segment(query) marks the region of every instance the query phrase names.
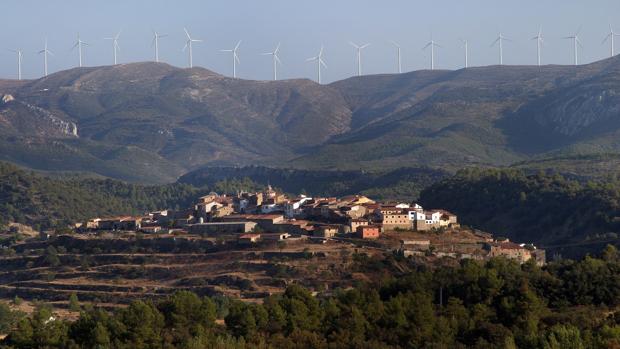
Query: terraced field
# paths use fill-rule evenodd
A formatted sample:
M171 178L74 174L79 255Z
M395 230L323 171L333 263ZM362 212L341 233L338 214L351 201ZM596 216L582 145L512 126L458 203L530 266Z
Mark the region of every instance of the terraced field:
M281 292L289 283L299 283L316 290L350 286L362 276L355 273L351 256L358 248L348 243L336 242L317 244L294 242L283 245L272 244L246 247L232 243L224 244L205 239L180 239L171 237L135 239L123 238L106 239L87 237L60 236L46 241L35 239L14 245L15 255L0 260L0 298L12 299L16 296L29 301L37 300L54 303L58 307L65 307L71 294L75 293L80 301L113 306L126 304L135 299L163 297L178 290L189 290L201 295L224 295L255 302L270 294ZM49 246L57 250L57 261L50 263ZM370 255L381 254L379 250L365 249Z

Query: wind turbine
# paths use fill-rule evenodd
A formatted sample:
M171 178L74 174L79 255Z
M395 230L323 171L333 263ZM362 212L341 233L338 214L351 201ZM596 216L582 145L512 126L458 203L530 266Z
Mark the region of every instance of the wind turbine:
M499 65L503 65L503 42L506 41L513 41L502 35L504 34L500 33L496 40L491 44L491 47L494 47L498 42L499 44Z
M610 50L611 54L610 57L614 57L615 55L615 51L614 42L615 36L620 36L620 34L614 32L614 31L611 24L609 26L610 30L609 34L606 36L602 43L603 44L607 41L609 40L611 45Z
M78 48L79 62L79 67L82 67L82 47L84 46L88 46L89 44L81 40L79 32L78 32L77 36L77 40L75 44L72 48L72 50L76 48L77 47Z
M464 39L461 39L464 45L464 60L465 66L463 67L468 68L469 66L468 60L469 58L469 45L468 40Z
M113 51L114 61L114 65L117 65L117 50L120 50L120 45L119 47L118 40L120 36L121 32L120 30L114 37L108 37L103 39L106 40L111 40L113 45Z
M48 43L46 38L44 49L38 52L39 54L43 54L44 56L44 76L47 77L48 75L48 54L54 55L53 54L49 49L48 51Z
M236 64L241 62L240 61L238 55L238 50L241 43L241 41L239 41L236 46L232 49L224 50L219 50L222 52L230 52L232 53L233 73L233 78L236 78Z
M429 46L431 49L431 70L434 70L435 66L434 59L435 61L435 47L437 47L441 48L441 46L436 43L433 39L432 34L431 36L431 40L427 45L423 47L423 50L427 49Z
M574 64L575 66L578 65L578 44L580 47L584 47L583 46L580 39L579 39L578 35L581 29L581 27L574 35L563 38L565 39L569 39L573 40L574 52Z
M165 34L160 34L153 30L153 38L151 46L153 46L154 44L155 50L155 62L159 63L159 39L165 37L169 35Z
M189 59L189 68L193 68L193 56L192 43L195 42L202 42L202 40L198 39L193 39L190 34L186 28L184 28L185 33L187 37L187 40L185 46L184 45L183 50L184 52L187 48L188 49Z
M278 43L278 44L274 51L272 52L263 53L262 55L271 55L273 60L273 80L276 81L277 79L277 65L282 63L278 56L281 44L282 43Z
M357 59L358 76L361 76L362 74L361 54L361 51L365 48L367 48L370 44L368 43L360 46L352 42L350 42L350 46L351 45L356 49Z
M539 29L537 36L534 37L530 40L536 40L537 42L537 64L540 68L541 64L541 51L542 45L544 42L544 40L542 34L542 25Z
M18 80L21 80L22 76L22 65L23 51L20 49L10 49L8 50L17 54L18 72Z
M401 46L397 43L395 41L391 41L391 42L397 49L397 62L398 72L399 74L402 73L401 56Z
M327 68L327 67L323 59L323 56L324 48L322 45L318 55L314 57L307 59L308 62L314 61L317 62L317 81L320 85L321 83L321 66Z

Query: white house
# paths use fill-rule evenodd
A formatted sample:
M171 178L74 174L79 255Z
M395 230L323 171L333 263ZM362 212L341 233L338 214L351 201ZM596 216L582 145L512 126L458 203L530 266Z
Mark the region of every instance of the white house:
M312 200L312 198L302 195L298 198L290 201L285 204L284 207L285 214L287 218L293 218L297 216L302 213L301 210L301 206L302 206L307 202L311 200Z

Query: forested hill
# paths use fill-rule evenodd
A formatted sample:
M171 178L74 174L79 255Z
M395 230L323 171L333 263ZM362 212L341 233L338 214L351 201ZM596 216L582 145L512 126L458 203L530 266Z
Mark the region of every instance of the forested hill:
M597 241L616 242L620 228L620 182L613 180L603 183L583 183L568 179L560 175L537 174L529 175L519 170L491 170L469 169L458 172L455 176L439 181L422 192L420 200L425 207L441 207L457 213L462 223L509 237L517 241L530 241L549 247L568 246L573 253Z
M188 204L199 194L199 190L189 185L179 184L160 186L145 186L130 184L113 180L88 179L80 178L58 179L49 178L29 171L25 171L13 165L0 162L0 225L4 222L17 222L38 225L45 228L98 216L143 213L147 210L170 207L181 206Z

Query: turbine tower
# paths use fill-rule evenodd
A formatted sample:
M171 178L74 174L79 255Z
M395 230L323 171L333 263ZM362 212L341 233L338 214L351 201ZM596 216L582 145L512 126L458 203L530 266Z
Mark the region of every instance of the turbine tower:
M79 67L82 67L83 65L82 50L83 46L88 46L89 44L81 40L79 32L78 32L77 36L77 40L75 44L72 48L72 50L76 48L78 49L79 63Z
M189 68L193 68L193 52L192 43L195 42L202 42L202 40L198 39L193 39L190 34L186 28L184 28L185 33L187 38L185 46L184 45L183 50L184 52L187 48L188 49L189 61Z
M21 80L22 78L22 65L23 51L20 49L10 49L9 51L13 52L17 54L17 66L18 70L17 74L18 80Z
M277 79L277 65L282 63L278 56L280 49L281 43L278 43L278 44L274 51L272 52L263 53L262 55L270 55L272 56L273 64L273 80L276 81Z
M602 43L603 44L607 41L609 40L610 42L611 47L610 48L610 57L614 57L615 55L615 49L614 45L615 41L615 37L620 35L620 34L614 32L614 31L611 24L609 26L610 31L608 35L605 38Z
M427 49L429 46L431 49L431 70L434 70L435 66L435 47L437 47L441 48L440 44L439 46L433 39L431 34L431 41L425 46L424 46L423 50Z
M499 65L503 65L503 42L506 41L513 41L502 35L504 34L500 33L496 40L492 43L491 47L493 47L497 44L499 43Z
M352 42L350 42L350 46L351 45L356 49L357 59L357 64L358 76L361 76L362 74L361 52L364 48L367 48L370 44L368 43L360 46Z
M238 55L238 50L241 43L241 41L239 41L235 47L233 48L235 49L219 50L222 52L230 52L232 53L233 73L233 78L235 78L237 77L236 72L236 64L241 62L240 61Z
M537 42L537 64L540 68L541 64L541 51L544 40L542 34L542 27L540 27L537 35L530 40L536 40Z
M317 62L317 81L320 85L321 83L321 68L322 66L326 68L328 68L327 67L323 59L323 56L324 48L322 45L318 55L314 57L307 59L308 62Z
M566 37L563 38L573 40L574 58L574 65L577 66L578 64L578 46L583 47L582 43L578 36L581 29L581 27L574 35Z
M103 39L106 40L110 40L112 41L113 51L114 65L117 65L117 50L120 50L120 45L119 47L118 40L120 36L121 32L120 30L114 37L108 37Z
M469 45L468 40L464 39L461 39L464 45L464 68L466 68L466 70L469 66L468 59L469 61Z
M165 37L169 35L165 34L160 34L153 30L153 38L151 46L154 46L155 50L155 62L159 63L159 39Z
M399 75L401 72L402 74L401 56L401 46L397 43L395 41L391 41L391 42L397 49L397 65Z
M48 51L48 43L46 38L44 49L38 52L39 54L43 54L44 56L44 76L47 77L48 75L48 54L54 55L53 54L49 49Z

